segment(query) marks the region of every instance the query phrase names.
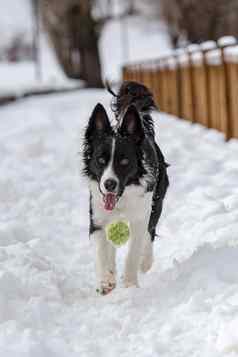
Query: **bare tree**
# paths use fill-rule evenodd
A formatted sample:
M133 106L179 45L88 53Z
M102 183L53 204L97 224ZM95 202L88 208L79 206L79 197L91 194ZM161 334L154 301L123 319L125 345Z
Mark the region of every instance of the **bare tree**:
M98 42L100 31L100 21L94 18L93 13L94 5L94 1L90 0L42 0L42 6L43 22L53 44L59 61L68 77L76 79L84 79L88 86L95 87L102 87L100 57L99 55Z
M98 45L100 35L103 27L106 22L114 17L123 18L137 13L137 6L138 0L119 0L120 7L115 14L113 8L114 0L39 0L41 3L41 10L44 24L53 45L59 61L65 72L68 77L78 79L83 79L91 87L102 87L100 55Z
M197 43L208 40L217 40L220 36L229 35L238 36L238 4L237 0L168 0L161 0L161 7L163 16L169 27L169 31L174 45L177 45L179 39L182 35L186 35L187 41Z

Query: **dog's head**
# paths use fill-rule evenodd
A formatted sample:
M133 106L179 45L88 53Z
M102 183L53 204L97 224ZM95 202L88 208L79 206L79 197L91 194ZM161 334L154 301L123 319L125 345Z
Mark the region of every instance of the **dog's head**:
M115 206L117 201L129 185L134 184L140 184L140 180L145 173L143 166L143 156L141 148L145 135L141 119L137 110L134 106L130 106L122 119L120 127L116 130L112 128L106 111L101 104L97 104L92 113L85 133L84 152L84 173L92 180L96 181L103 200L105 209L112 210Z

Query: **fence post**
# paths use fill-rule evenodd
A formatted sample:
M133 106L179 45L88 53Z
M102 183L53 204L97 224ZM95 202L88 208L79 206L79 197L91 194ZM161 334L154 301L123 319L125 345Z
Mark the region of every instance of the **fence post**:
M175 58L176 68L176 77L177 87L176 85L177 93L177 116L180 117L182 116L182 105L181 88L181 70L180 65L178 60L178 56L176 53L174 57Z
M191 54L191 58L193 65L193 80L194 90L195 114L195 122L202 124L206 126L207 122L207 108L206 101L207 99L206 90L205 69L203 61L203 54L200 48L200 46L199 45L197 51L193 51Z
M216 48L216 43L213 41L208 41L201 44L201 46L203 59L203 63L205 72L205 81L206 95L207 101L206 99L207 113L207 127L209 128L213 127L211 125L211 104L210 89L210 85L209 66L207 61L207 57L206 57L208 52L213 49Z
M164 70L162 66L163 66L163 61L161 58L159 61L160 77L160 87L161 91L160 96L161 100L160 98L160 107L162 111L165 111L165 98L164 81L164 76L165 78Z
M188 47L187 51L188 59L189 81L190 81L190 83L189 88L190 86L191 93L191 97L189 105L190 105L191 120L192 122L196 122L196 103L195 94L194 79L194 75L193 64L191 56L191 53Z
M230 65L228 61L226 61L225 54L226 49L229 47L234 47L237 43L237 41L235 37L231 36L227 36L220 38L217 42L218 46L221 48L222 54L222 61L224 77L225 87L225 99L227 111L226 135L226 137L227 141L228 140L232 137L233 131L233 123L232 118L233 120L232 111L232 80L234 81L235 79L230 77L229 74L229 65Z
M238 112L238 56L237 52L238 46L236 46L235 50L235 54L233 51L232 53L232 48L227 49L227 55L229 55L229 61L227 57L227 74L229 78L230 94L230 131L231 137L233 137L238 138L238 122L237 118Z
M158 63L155 60L154 65L154 82L155 88L154 95L155 101L157 105L159 108L160 110L160 75Z
M181 83L181 110L182 118L183 118L187 120L192 121L193 116L192 111L193 111L192 104L191 78L188 54L186 50L180 58L179 56L180 63Z

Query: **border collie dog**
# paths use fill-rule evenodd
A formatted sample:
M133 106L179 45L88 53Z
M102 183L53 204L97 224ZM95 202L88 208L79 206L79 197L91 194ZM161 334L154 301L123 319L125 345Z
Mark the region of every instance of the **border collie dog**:
M130 222L130 238L128 244L128 251L125 264L124 279L125 286L138 286L138 270L145 272L149 270L153 261L153 242L156 235L156 226L161 214L163 201L168 187L167 165L161 152L155 141L154 127L151 112L155 107L152 94L144 85L134 82L124 82L116 95L109 87L108 89L114 97L112 108L115 113L117 124L113 127L102 104L97 104L92 113L85 132L83 156L84 166L84 174L89 178L90 200L90 236L96 241L96 270L100 293L107 294L116 286L115 248L107 240L105 234L105 225L123 219Z

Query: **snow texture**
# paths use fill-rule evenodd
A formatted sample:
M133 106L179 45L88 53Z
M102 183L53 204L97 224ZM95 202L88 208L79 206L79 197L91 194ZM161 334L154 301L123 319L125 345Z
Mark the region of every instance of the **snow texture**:
M102 91L86 90L78 93L27 100L1 109L0 136L1 177L0 194L0 357L94 357L98 356L177 357L233 357L238 356L238 163L238 143L235 139L226 144L221 134L161 113L154 115L156 126L157 139L170 164L169 173L171 184L158 230L159 239L155 241L155 261L151 271L140 277L140 288L123 288L120 279L125 248L119 249L118 266L118 287L110 294L104 297L97 295L95 291L94 256L94 243L88 239L88 192L86 180L79 173L82 132L87 122L89 114L98 100L109 107L109 96Z

